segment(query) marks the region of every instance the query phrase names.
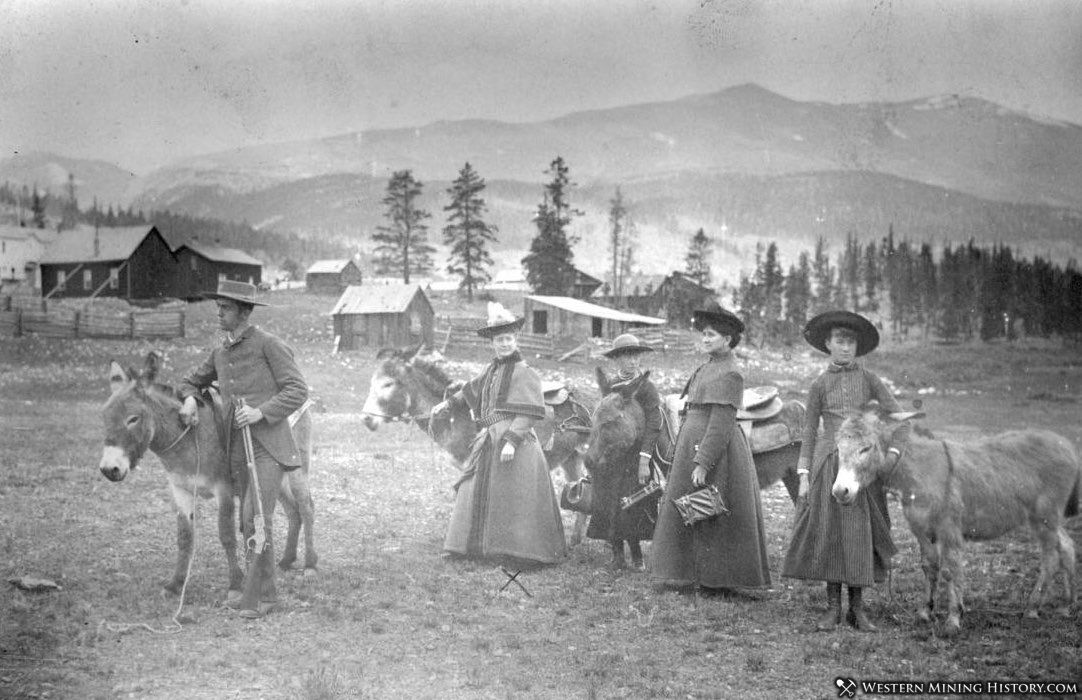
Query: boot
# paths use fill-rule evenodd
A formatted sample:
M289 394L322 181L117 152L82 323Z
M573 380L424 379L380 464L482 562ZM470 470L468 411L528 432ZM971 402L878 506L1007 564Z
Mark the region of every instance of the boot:
M610 543L612 554L612 559L610 563L610 568L617 570L626 568L626 563L623 548L623 540L615 540Z
M863 608L862 599L862 587L848 586L849 604L849 608L846 619L848 623L858 630L864 632L875 632L878 628L868 618Z
M631 556L631 568L635 571L640 572L645 570L643 555L641 547L641 543L637 540L629 540L628 545Z
M827 582L827 611L816 621L816 629L819 631L829 631L834 629L841 623L841 584L834 582Z

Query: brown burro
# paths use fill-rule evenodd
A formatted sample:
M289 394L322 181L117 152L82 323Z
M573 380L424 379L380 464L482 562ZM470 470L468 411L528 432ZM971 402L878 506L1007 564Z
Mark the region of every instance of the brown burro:
M218 533L228 562L230 595L239 595L243 581L243 572L238 563L234 492L230 471L210 401L199 408L199 421L186 430L179 417L181 399L175 388L156 382L159 365L158 354L153 352L147 355L143 371L124 369L116 362L111 362L109 377L112 394L101 409L104 426L104 448L99 467L102 474L112 482L120 482L135 468L148 449L157 455L165 469L177 510L177 540L178 550L175 573L163 585L166 591L176 594L183 590L193 546L195 497L216 497L218 504ZM302 460L302 468L284 472L278 494L289 521L286 541L279 567L288 570L296 560L299 534L303 524L306 545L305 576L313 574L318 560L313 541L314 509L307 478L311 457L311 411L303 410L289 419Z

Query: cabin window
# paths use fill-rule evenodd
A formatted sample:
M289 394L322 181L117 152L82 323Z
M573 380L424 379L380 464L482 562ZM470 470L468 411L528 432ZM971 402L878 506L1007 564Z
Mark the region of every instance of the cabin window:
M249 275L248 282L249 284L253 285L255 284L254 279L254 277L250 276Z
M198 267L197 258L193 256L189 258L190 264L190 269L193 271L197 271Z
M56 287L61 290L66 289L66 277L67 279L66 271L62 270L57 270L57 280Z
M223 272L219 272L218 277L219 282L224 281L228 279L226 273Z
M418 336L422 334L422 325L420 315L414 311L409 314L410 332L411 335Z
M83 270L83 290L93 290L93 279L91 270Z
M535 334L548 334L547 317L547 311L539 310L541 311L535 310L532 315L532 332Z
M592 337L602 337L603 331L603 319L595 317L591 318L592 325L591 332Z
M119 267L114 267L109 269L109 280L108 285L110 289L118 289L119 283Z

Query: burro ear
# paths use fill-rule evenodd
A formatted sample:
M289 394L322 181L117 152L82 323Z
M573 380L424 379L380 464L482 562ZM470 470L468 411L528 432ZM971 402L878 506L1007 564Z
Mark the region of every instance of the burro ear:
M152 350L146 356L144 362L144 369L142 375L143 379L147 382L152 382L156 379L161 366L162 358L161 354Z
M908 411L906 412L893 412L886 415L891 421L898 422L914 419L918 419L926 417L925 411Z
M115 394L130 385L131 381L130 375L124 369L120 364L115 361L111 361L109 368L109 380L111 393Z
M597 384L602 396L608 395L611 391L610 383L603 369L599 366L595 368L595 373Z

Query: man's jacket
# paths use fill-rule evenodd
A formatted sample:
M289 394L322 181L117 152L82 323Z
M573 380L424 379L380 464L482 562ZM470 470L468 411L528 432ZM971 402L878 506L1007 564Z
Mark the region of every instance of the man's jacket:
M248 405L261 410L264 419L251 425L251 433L275 460L284 466L297 466L301 464L300 455L286 418L303 405L308 396L308 386L294 360L292 350L278 337L249 325L236 340L213 349L208 360L182 380L180 391L182 396L199 398L199 392L217 379L224 404L232 407L242 397Z

